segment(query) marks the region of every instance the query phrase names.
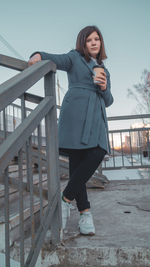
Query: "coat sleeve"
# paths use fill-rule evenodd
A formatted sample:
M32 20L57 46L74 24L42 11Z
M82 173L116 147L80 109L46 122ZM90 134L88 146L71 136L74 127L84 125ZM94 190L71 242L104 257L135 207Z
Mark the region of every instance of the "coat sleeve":
M107 85L106 90L102 91L104 90L100 90L100 95L103 97L105 104L106 107L109 107L114 101L113 97L111 93L111 88L110 75L107 69L104 70L106 71Z
M44 52L41 52L37 51L33 53L30 57L31 57L37 53L39 53L41 56L42 60L49 60L53 61L56 65L56 68L59 70L66 71L68 72L71 68L73 63L74 51L75 50L71 50L69 53L65 54L52 54Z

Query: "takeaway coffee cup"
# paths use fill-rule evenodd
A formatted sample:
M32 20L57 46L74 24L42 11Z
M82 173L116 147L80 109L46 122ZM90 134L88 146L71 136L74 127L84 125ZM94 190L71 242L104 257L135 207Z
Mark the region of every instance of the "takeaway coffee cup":
M102 78L104 73L104 68L102 67L97 66L93 68L94 74L94 78L96 78L96 76L101 76L102 74ZM101 82L94 80L94 83L98 84Z

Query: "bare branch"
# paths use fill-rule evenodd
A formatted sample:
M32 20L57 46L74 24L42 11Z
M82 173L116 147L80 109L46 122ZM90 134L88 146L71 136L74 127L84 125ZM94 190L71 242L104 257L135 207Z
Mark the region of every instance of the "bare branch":
M137 103L136 110L139 111L137 112L142 114L143 112L146 113L150 113L150 71L144 69L143 73L142 71L141 79L140 83L133 85L133 89L127 89L127 96L135 99Z

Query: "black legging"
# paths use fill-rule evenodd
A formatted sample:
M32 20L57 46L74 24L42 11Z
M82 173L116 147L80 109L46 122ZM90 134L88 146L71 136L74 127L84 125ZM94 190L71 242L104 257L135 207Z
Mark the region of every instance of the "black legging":
M94 173L103 159L106 153L106 151L98 146L98 147L91 148L87 149L68 149L69 159L69 174L70 178L68 183L64 191L63 190L63 194L67 199L71 200L75 199L77 203L78 210L80 211L91 208L90 207L90 203L88 200L86 188L86 183Z

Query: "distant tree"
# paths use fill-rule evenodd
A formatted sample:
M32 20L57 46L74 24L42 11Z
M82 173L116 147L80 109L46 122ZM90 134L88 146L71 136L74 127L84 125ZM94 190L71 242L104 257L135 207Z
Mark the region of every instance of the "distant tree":
M133 89L128 89L128 97L132 97L133 98L137 101L136 112L142 114L147 113L145 114L150 114L150 71L149 71L145 69L142 73L141 78L141 82L135 85L133 85ZM143 140L143 150L144 150L147 152L148 149L148 156L150 159L150 134L148 130L146 130L146 126L147 124L144 119L142 119L143 123L143 127L145 128L145 131L142 132ZM148 122L147 119L146 121Z
M141 114L142 113L149 113L150 115L150 71L149 71L145 69L142 73L141 78L141 82L135 85L133 85L133 89L128 89L128 97L132 97L133 98L137 101L136 112Z

